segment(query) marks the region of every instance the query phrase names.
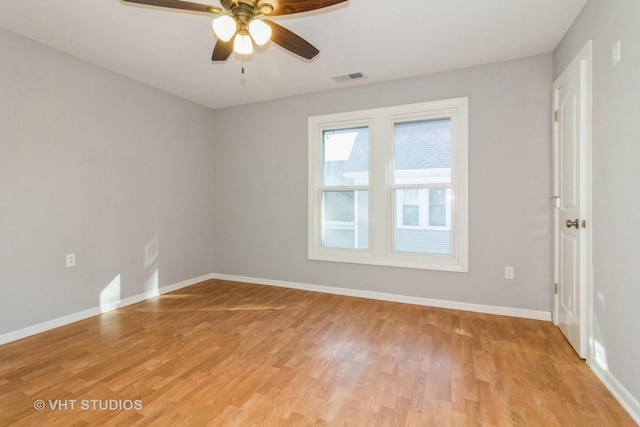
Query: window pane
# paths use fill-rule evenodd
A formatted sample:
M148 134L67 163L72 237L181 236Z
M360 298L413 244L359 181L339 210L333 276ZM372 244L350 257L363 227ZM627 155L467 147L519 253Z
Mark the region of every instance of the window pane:
M408 205L418 205L419 201L419 189L405 189L407 190L402 190L402 192L403 204Z
M394 124L394 184L414 184L451 183L451 122L449 118L442 119L400 122Z
M394 190L394 203L397 207L401 197L403 202L402 209L394 209L396 217L393 221L394 227L393 233L394 237L394 244L393 248L394 252L448 255L452 254L452 230L432 229L425 227L416 227L406 228L412 224L406 224L404 215L406 207L404 204L404 196L409 191L418 191L416 190ZM444 214L444 221L446 226L446 189L440 189L436 189L436 193L440 190L444 191L445 197ZM401 222L398 221L398 215L401 215Z
M368 185L369 181L369 131L368 127L359 127L323 131L323 177L325 186L352 185Z
M369 226L368 221L368 191L327 191L322 193L322 246L330 248L368 249Z
M419 226L419 205L409 205L403 204L403 226Z
M445 227L447 224L446 212L447 192L445 188L433 188L429 190L429 226L436 227Z

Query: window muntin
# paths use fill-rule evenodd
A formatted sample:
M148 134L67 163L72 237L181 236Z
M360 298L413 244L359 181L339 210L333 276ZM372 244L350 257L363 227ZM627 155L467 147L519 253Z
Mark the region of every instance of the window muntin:
M466 98L320 116L309 117L309 259L454 271L467 271L468 259L467 169L468 161L468 102Z

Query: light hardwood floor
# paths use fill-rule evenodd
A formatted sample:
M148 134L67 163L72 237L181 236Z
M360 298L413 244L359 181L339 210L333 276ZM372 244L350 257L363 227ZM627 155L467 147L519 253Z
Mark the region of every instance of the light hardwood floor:
M239 283L211 280L154 299L5 345L0 347L0 425L73 426L123 425L302 426L308 425L355 426L635 426L633 421L566 342L559 330L547 322L448 310ZM122 410L99 410L100 405L115 405L124 405ZM52 405L66 402L67 410L52 409ZM46 408L39 411L33 407L40 398ZM139 400L140 410L125 410Z

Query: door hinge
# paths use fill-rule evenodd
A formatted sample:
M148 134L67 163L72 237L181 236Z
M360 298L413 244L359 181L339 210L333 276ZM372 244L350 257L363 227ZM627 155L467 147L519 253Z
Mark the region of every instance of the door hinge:
M556 283L554 283L554 294L557 295L558 293L558 284Z
M554 113L554 122L559 122L560 112L559 110L555 110Z

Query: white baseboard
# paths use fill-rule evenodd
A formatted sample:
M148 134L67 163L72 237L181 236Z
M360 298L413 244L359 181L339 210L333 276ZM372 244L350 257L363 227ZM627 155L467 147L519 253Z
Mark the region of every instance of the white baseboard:
M177 283L165 286L154 291L136 295L114 302L100 306L95 307L38 324L15 331L0 335L0 345L8 343L75 322L126 306L189 286L211 279L213 276L209 274Z
M65 325L72 323L94 316L101 314L101 310L99 306L89 309L45 322L7 333L0 336L0 345L14 341Z
M629 414L636 423L640 426L640 402L634 398L634 397L618 380L608 369L604 369L596 362L594 362L591 367L596 375L621 405Z
M550 321L551 317L551 312L505 307L483 305L400 295L369 291L308 284L240 276L213 273L166 286L156 290L136 295L100 306L95 307L11 332L0 335L0 345L14 341L69 324L139 302L201 282L215 278L216 279L235 281L288 288L371 299L467 311Z
M369 291L308 284L257 278L231 275L214 273L210 276L215 279L234 281L287 288L332 294L411 304L424 306L500 315L538 320L551 321L551 312L507 307L483 305L425 298Z

